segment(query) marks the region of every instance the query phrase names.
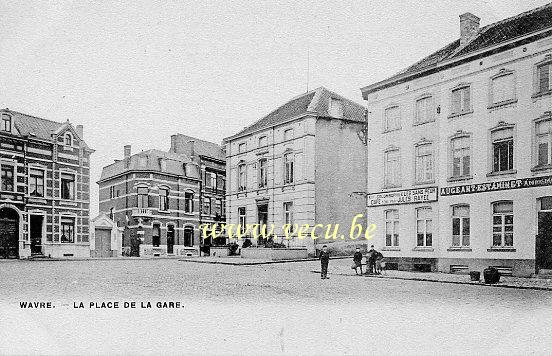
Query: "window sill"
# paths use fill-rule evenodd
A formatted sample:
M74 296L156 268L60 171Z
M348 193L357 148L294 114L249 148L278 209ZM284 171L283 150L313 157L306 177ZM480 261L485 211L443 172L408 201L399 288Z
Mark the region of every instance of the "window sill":
M382 190L389 190L394 189L401 188L401 185L386 185L382 187Z
M453 113L448 116L449 120L450 119L466 115L471 114L475 111L471 110L469 111L458 113Z
M517 99L512 99L503 101L495 103L493 103L486 108L490 110L500 108L508 105L517 103Z
M62 199L60 200L60 204L65 205L67 205L76 206L77 204L78 203L73 200L70 200Z
M269 153L269 151L265 149L265 150L260 151L255 154L259 156L261 155L264 155Z
M531 168L532 173L533 172L545 171L552 170L552 165L538 165Z
M516 252L516 249L512 247L492 247L487 249L488 252Z
M384 246L386 247L382 247L382 251L400 251L400 247L396 246Z
M419 186L423 185L434 184L435 182L435 180L431 180L429 181L418 181L413 183L413 185Z
M506 171L500 171L487 173L487 177L500 176L508 175L512 175L517 174L517 170L508 170Z
M400 127L399 128L391 129L387 129L382 131L383 134L392 132L399 131L403 128Z
M418 126L430 123L434 123L435 122L435 118L432 119L428 121L419 122L415 122L414 121L413 126Z
M471 252L473 248L465 246L464 247L456 246L452 246L448 248L447 251L454 252Z
M432 252L434 251L434 249L433 247L419 246L418 246L413 248L413 251Z
M172 214L171 213L171 212L167 210L158 210L158 213L168 215Z
M447 180L447 182L453 182L469 180L473 179L473 176L471 175L466 175L468 176L451 177L450 176Z
M531 98L534 99L536 99L547 96L552 95L552 88L551 90L540 92L533 94Z

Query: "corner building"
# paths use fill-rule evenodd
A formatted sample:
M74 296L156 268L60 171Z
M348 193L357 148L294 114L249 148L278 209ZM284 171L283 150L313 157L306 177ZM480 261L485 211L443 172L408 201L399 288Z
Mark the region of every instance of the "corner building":
M370 222L379 225L375 242L387 258L388 267L404 270L436 270L444 272L459 273L495 266L503 273L524 276L547 272L552 265L552 5L550 4L480 28L480 19L469 12L460 16L460 38L394 76L361 89L369 111L368 135L370 139L368 146L367 214Z
M69 122L55 122L3 108L0 112L0 258L19 258L45 256L57 258L70 257L89 257L89 198L90 156L94 151L88 147L83 138L83 125L74 126Z
M366 182L366 151L363 142L363 131L365 123L364 107L324 88L320 87L292 99L236 134L225 139L228 184L226 195L228 222L235 225L258 224L274 225L274 234L265 241L253 240L254 245L269 247L275 243L291 248L306 248L308 253L313 255L320 249L319 244L333 244L332 249L343 251L352 248L354 241L347 240L353 218L364 211L364 199L350 194L364 190ZM324 229L319 227L314 233L318 239L313 240L309 230L308 236L301 240L294 235L286 240L283 228L285 223L294 226L322 224ZM323 235L327 224L339 225L339 232L347 237L342 240L325 240ZM359 225L364 226L364 220L358 220ZM245 237L252 238L250 231Z

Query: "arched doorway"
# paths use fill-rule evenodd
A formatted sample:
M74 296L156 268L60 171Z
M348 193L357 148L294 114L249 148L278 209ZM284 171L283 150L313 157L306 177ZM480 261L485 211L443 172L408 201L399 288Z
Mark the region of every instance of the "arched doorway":
M7 207L2 207L0 210L0 258L19 258L19 220L20 218L18 213L15 209Z

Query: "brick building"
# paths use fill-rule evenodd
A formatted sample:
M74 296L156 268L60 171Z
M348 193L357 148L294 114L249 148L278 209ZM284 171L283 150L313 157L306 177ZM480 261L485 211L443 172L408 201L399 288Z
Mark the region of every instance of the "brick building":
M0 111L0 169L1 173L0 198L0 255L4 257L28 257L32 255L44 255L54 257L74 256L89 257L89 178L90 156L94 151L87 146L83 139L83 127L79 125L75 127L68 121L60 123L5 109Z
M354 216L364 212L363 200L349 195L353 192L364 190L366 173L365 148L361 139L364 126L364 107L323 88L319 88L294 98L238 133L225 139L228 184L227 189L227 219L230 224L274 224L274 236L269 240L291 247L306 247L309 253L315 254L317 241L310 237L306 239L284 239L283 224L308 224L312 227L316 224L340 224L342 231L347 234ZM256 241L252 243L266 244L267 241ZM315 234L322 235L321 228Z
M139 256L181 255L198 254L203 243L198 229L203 222L224 221L223 205L224 193L224 162L220 159L223 155L222 150L216 144L182 135L172 135L171 148L168 152L157 150L150 150L131 155L131 146L125 146L123 159L103 168L99 183L99 210L108 214L120 228L124 228L123 239L123 254Z
M429 269L449 272L460 272L494 266L517 275L526 275L552 268L552 39L552 5L550 4L480 28L480 19L469 12L460 16L458 39L392 77L360 89L369 109L368 180L367 214L369 220L379 226L375 242L389 260L388 266L401 269Z

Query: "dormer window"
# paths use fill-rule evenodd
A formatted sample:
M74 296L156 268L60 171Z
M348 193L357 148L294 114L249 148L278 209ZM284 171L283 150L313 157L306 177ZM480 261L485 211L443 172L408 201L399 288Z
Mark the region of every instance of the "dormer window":
M11 132L12 130L12 120L10 115L3 113L1 119L2 117L1 123L0 130L6 132Z
M71 134L70 133L66 133L64 137L64 140L65 146L72 147L73 143L73 138Z

